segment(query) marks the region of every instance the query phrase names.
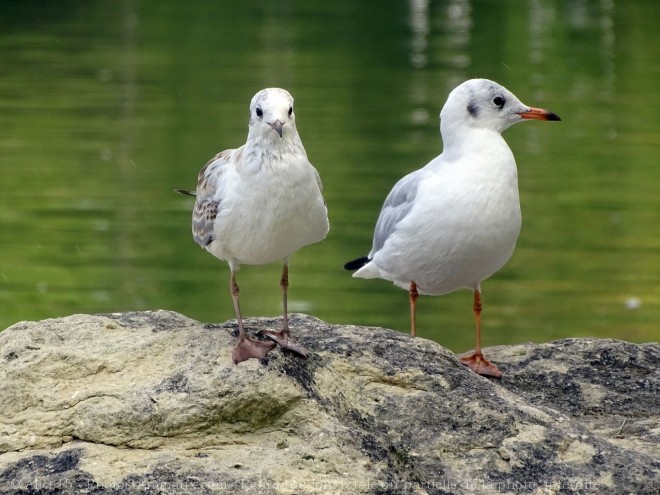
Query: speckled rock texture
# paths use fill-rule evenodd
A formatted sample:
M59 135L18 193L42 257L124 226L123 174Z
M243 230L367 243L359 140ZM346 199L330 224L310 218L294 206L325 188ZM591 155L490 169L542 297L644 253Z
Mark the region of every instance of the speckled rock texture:
M460 365L454 354L433 342L385 329L334 325L303 315L292 315L292 331L311 353L307 360L275 349L264 363L253 360L234 366L229 355L236 340L236 322L215 325L203 324L171 311L158 311L100 315L77 315L64 318L16 324L0 334L0 493L25 494L418 494L660 494L660 345L591 339L570 339L547 343L489 348L487 353L505 374L501 380L481 378ZM282 324L278 319L246 319L250 333Z

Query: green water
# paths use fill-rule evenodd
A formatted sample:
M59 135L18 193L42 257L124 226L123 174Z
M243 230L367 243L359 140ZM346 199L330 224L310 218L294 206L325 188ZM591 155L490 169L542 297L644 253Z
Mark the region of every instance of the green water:
M190 238L190 200L172 193L173 188L194 188L197 171L212 154L245 142L249 99L262 87L282 86L295 96L298 127L310 158L323 178L332 227L327 241L301 250L291 260L290 307L332 322L382 326L408 331L408 294L385 281L352 279L342 268L343 262L369 252L373 227L386 193L401 176L425 164L441 150L437 116L448 92L461 81L476 76L498 80L529 105L546 107L563 117L560 123L529 122L505 133L518 162L524 227L513 260L484 285L484 344L515 343L587 335L640 341L657 340L660 335L660 96L660 30L660 3L601 0L505 2L479 1L301 1L190 2L111 0L44 2L25 1L0 3L0 162L2 169L0 204L0 329L18 321L85 313L166 308L205 321L233 319L226 265L200 249ZM457 350L467 350L474 344L470 292L462 291L444 297L421 297L418 307L418 333ZM276 315L280 313L279 266L245 267L238 273L244 315Z

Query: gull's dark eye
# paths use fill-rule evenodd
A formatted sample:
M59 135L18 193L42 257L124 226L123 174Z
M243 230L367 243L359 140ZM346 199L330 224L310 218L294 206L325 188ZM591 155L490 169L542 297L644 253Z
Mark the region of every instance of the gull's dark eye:
M293 108L291 105L288 111L288 116L291 117L293 112Z
M256 113L259 118L263 117L263 112L261 108L259 107L256 108Z
M503 107L506 101L502 96L497 96L493 99L493 103L496 107L501 108Z

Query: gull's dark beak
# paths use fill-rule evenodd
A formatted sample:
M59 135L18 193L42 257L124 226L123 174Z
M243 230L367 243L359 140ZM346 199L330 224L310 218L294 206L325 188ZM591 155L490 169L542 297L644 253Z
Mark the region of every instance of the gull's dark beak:
M548 110L534 107L530 107L528 111L517 113L524 119L542 120L551 121L561 121L560 117L554 113Z
M279 134L280 138L282 138L283 130L283 125L284 125L280 120L276 120L275 122L269 124L273 130L274 130Z

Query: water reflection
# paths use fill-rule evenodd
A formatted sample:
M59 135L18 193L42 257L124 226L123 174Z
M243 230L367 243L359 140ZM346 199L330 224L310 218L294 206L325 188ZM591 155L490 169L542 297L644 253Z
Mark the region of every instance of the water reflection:
M445 31L444 42L446 49L444 52L443 62L457 70L453 71L453 76L449 82L449 90L461 83L465 78L461 73L464 69L468 68L471 62L471 58L468 50L471 39L471 31L473 27L473 22L471 16L472 12L472 8L469 0L452 0L447 3L446 12L443 21Z
M412 36L410 45L411 49L410 62L414 68L421 69L428 65L428 56L427 52L428 44L428 36L430 31L429 12L429 0L409 0L410 19L409 25Z
M516 255L502 272L484 283L486 344L548 339L577 335L615 336L635 340L656 339L660 307L659 215L657 154L660 131L656 115L658 67L653 50L659 6L653 3L618 5L611 0L531 1L523 5L473 0L414 0L395 2L375 15L369 2L192 2L83 2L4 2L0 7L0 104L3 187L0 209L0 328L17 321L69 314L164 307L210 322L232 318L226 267L199 250L190 237L190 202L171 193L174 187L192 187L199 167L214 153L245 141L248 100L260 87L285 86L296 96L299 129L311 159L323 177L332 226L328 241L299 251L292 259L291 307L331 321L407 328L407 295L386 282L354 280L340 268L345 260L369 251L374 224L384 197L398 179L440 153L437 116L448 91L468 77L489 77L502 83L528 103L553 109L563 117L562 126L519 126L505 135L518 160L524 224ZM468 292L420 300L419 333L459 350L472 346L472 317ZM241 273L246 315L279 314L278 265L244 268Z

